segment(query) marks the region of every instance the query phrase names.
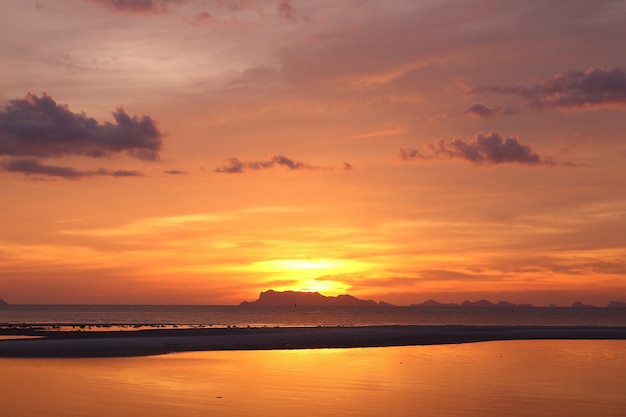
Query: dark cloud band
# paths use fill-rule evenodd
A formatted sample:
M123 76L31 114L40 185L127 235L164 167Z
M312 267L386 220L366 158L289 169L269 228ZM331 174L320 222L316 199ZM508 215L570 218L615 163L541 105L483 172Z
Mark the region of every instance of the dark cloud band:
M619 67L608 70L592 67L585 71L570 71L557 74L550 80L530 87L515 86L511 87L501 86L484 86L473 89L475 93L486 92L512 94L520 96L527 100L530 108L541 109L551 108L570 109L601 108L606 107L626 108L626 71Z
M19 158L17 159L11 159L4 161L0 161L0 168L8 172L18 173L31 176L36 176L57 177L67 179L78 179L86 177L104 176L117 177L127 177L142 176L139 172L132 170L110 170L102 168L94 171L83 171L68 167L56 166L43 164L35 158Z

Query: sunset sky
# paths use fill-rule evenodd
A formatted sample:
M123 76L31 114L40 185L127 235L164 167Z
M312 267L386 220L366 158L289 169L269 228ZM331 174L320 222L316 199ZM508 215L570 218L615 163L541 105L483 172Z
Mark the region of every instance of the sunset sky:
M569 305L578 300L600 306L626 297L626 2L617 0L42 0L0 1L0 297L11 303L105 303L230 304L253 300L266 289L318 291L326 295L344 294L402 305L433 299L443 302L484 299L544 305Z

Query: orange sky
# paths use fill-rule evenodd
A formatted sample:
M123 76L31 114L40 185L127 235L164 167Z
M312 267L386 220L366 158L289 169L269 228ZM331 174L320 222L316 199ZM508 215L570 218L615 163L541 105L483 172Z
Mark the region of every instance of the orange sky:
M478 0L345 0L188 0L26 0L0 2L0 297L11 303L153 303L228 304L253 299L264 289L319 291L327 295L346 294L404 305L431 299L449 303L483 298L541 305L568 305L577 300L598 305L626 298L626 72L623 59L626 34L626 4L605 0L504 1Z

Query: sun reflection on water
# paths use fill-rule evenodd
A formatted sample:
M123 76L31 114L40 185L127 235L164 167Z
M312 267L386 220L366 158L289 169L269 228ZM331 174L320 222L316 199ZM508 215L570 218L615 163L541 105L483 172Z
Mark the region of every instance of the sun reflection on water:
M626 409L623 387L626 383L626 364L622 359L625 341L509 341L454 345L377 348L219 352L195 352L148 357L92 359L0 359L0 381L3 410L7 415L25 417L46 415L117 416L202 416L206 415L272 417L283 415L362 417L429 415L433 417L503 415L518 417L549 416L613 416Z

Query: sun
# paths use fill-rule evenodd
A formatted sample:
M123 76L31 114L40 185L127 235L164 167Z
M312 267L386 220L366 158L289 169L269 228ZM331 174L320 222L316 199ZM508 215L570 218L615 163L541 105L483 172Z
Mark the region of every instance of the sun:
M282 290L287 290L307 292L317 292L326 296L335 296L347 293L350 288L350 286L340 281L332 280L302 280L297 284L286 287Z
M333 296L344 294L352 287L341 281L341 276L347 276L362 270L365 266L356 261L344 259L310 258L312 259L279 259L263 261L254 263L252 267L255 272L271 276L276 279L296 280L295 284L291 282L287 285L273 288L279 291L291 290L295 291L318 292L324 295Z

